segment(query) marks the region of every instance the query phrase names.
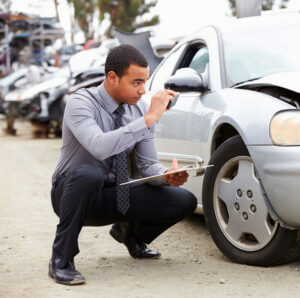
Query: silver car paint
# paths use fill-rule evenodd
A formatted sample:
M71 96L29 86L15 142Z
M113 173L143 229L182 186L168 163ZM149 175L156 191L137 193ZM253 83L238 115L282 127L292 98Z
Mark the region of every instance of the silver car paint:
M194 37L187 39L177 46L187 42L202 41L208 46L210 58L209 69L210 86L211 92L202 95L193 93L182 93L175 107L169 111L158 121L157 130L157 150L170 158L174 155L184 164L187 159L181 159L180 156L197 156L204 159L205 163L209 162L213 148L214 138L220 126L224 124L229 124L237 130L247 146L254 163L271 206L279 217L282 224L287 226L300 227L300 209L298 187L300 180L300 147L279 147L272 144L269 134L269 123L275 113L280 110L293 108L292 106L271 96L248 90L234 89L222 89L222 60L222 49L218 43L217 31L211 27L206 27ZM184 186L197 196L199 204L198 212L201 212L202 198L202 185L203 177L191 177ZM149 103L151 97L149 93L143 98ZM162 90L164 82L161 82ZM152 94L156 90L150 90Z
M210 158L213 144L213 140L219 127L225 123L231 124L239 133L247 147L255 165L257 171L267 195L270 204L283 225L300 227L300 211L298 185L300 181L300 149L298 146L290 147L280 147L272 144L269 134L269 124L273 116L278 110L291 109L291 105L269 96L253 91L233 89L225 89L216 96L215 94L204 100L208 101L203 105L207 111L202 119L202 136L209 136L203 140L201 157L207 162ZM202 193L198 194L202 199ZM223 105L223 109L219 108Z
M294 72L289 72L279 73L272 75L267 76L257 80L240 84L240 86L254 86L252 85L261 86L261 85L268 86L277 86L295 91L295 92L300 93L300 87L299 83L300 71L292 71Z
M299 191L300 179L300 160L299 156L300 150L299 146L286 147L278 146L249 146L248 149L254 162L262 182L268 198L273 208L282 221L285 226L285 224L300 228L300 203L299 205L300 197Z
M212 139L217 127L225 123L229 123L238 131L246 145L273 145L269 135L269 123L276 112L283 109L291 109L290 105L271 96L254 91L238 89L225 89L219 92L216 92L204 97L202 103L207 112L204 111L203 125L202 127L204 131L208 131L208 138L203 141L205 142L212 143ZM210 113L218 113L218 117L214 116L215 120L212 122L209 121Z

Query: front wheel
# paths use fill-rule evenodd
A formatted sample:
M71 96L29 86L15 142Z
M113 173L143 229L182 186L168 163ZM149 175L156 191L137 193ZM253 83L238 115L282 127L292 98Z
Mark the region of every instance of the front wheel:
M257 172L248 151L241 138L237 136L230 139L223 143L214 153L209 163L215 166L206 169L203 185L203 206L205 219L212 238L218 247L227 257L235 262L249 265L266 266L274 265L294 260L299 258L299 250L298 230L290 230L282 228L278 223L271 218L264 200L264 195Z

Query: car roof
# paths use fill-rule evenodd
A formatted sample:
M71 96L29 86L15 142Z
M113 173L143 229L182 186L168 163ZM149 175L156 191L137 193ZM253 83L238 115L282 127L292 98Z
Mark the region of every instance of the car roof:
M212 27L220 33L224 34L237 32L249 29L254 29L258 30L264 28L280 26L292 24L300 24L300 11L292 11L283 9L276 11L269 11L263 12L261 16L248 17L242 18L231 17L221 21L219 23L209 24L203 26L197 30L192 34L184 39L185 41L194 39L200 34L202 30L208 27Z
M230 20L228 20L218 27L222 33L228 33L240 31L244 29L257 29L266 27L270 27L286 25L296 23L300 24L300 11L292 12L283 10L277 13L276 12L266 13L260 16L240 18L239 19L235 18Z

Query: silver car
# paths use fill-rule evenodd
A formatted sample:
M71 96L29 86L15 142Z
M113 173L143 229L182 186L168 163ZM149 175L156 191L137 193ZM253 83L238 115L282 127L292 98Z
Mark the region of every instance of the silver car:
M221 26L206 26L196 33L180 42L161 63L148 81L148 91L144 98L149 103L152 94L160 89L167 88L180 92L177 104L157 122L157 147L161 162L168 164L175 157L184 165L203 160L205 164L213 165L200 177L190 177L184 187L193 192L198 198L197 213L203 213L210 233L218 248L230 259L239 263L262 266L269 266L294 260L300 257L299 239L300 217L300 34L300 13L285 13L231 20Z

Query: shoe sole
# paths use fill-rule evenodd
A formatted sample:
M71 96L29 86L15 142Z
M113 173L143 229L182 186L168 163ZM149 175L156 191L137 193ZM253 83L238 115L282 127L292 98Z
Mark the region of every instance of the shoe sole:
M149 261L151 260L155 260L160 259L161 255L154 257L138 257L130 256L134 259L139 260L149 260Z

